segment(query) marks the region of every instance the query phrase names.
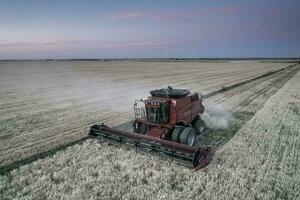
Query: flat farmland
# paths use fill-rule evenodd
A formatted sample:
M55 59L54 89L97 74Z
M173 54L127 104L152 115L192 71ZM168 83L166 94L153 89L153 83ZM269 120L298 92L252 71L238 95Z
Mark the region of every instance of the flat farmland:
M132 107L134 100L147 96L149 90L169 86L188 89L203 94L205 107L207 111L203 116L209 127L205 134L197 138L199 144L211 145L216 151L216 155L212 163L208 168L196 173L173 162L145 154L138 153L125 147L117 147L104 141L87 140L56 153L49 157L30 163L1 176L0 194L5 198L20 198L25 195L28 199L46 198L92 199L129 198L144 199L185 198L190 199L197 198L220 199L217 197L228 194L237 199L255 197L272 199L278 195L286 195L290 196L294 189L287 189L286 183L294 187L298 180L297 176L289 180L289 177L298 173L294 166L298 165L299 155L294 153L299 149L299 145L291 140L300 141L296 134L299 119L298 106L299 95L294 87L299 88L299 64L290 62L242 61L194 62L128 62L122 61L106 62L84 61L37 61L7 62L1 61L0 66L0 166L2 170L12 169L23 161L38 158L41 154L86 138L89 127L95 123L102 122L115 126L128 125L133 116ZM276 162L280 169L271 169L269 177L280 174L281 182L276 182L273 187L280 187L277 193L264 193L272 190L268 185L269 179L262 176L264 172L256 166L262 165L265 171L269 171L267 163ZM283 156L277 157L276 148L282 148L293 166L286 166L283 162ZM272 116L276 114L284 117L264 122L258 123L266 116ZM276 131L287 118L289 122L282 131ZM257 148L264 144L265 152L258 154ZM254 155L246 155L247 150L260 157L256 160ZM150 196L159 188L164 188L154 196ZM244 163L242 158L248 156L250 160ZM210 192L217 186L216 196ZM271 132L275 132L276 137L270 137ZM268 147L268 141L275 145ZM243 169L247 163L250 168ZM288 177L283 175L288 170ZM254 175L258 180L252 181ZM285 147L292 144L293 148ZM253 132L254 128L259 132ZM286 142L282 145L281 140ZM243 190L244 185L247 189Z

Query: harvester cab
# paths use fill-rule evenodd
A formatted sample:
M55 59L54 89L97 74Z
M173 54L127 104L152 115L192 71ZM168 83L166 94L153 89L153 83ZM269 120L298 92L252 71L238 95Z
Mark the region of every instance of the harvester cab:
M204 107L202 104L202 97L197 93L192 93L188 90L182 89L174 89L168 85L168 88L150 91L151 96L144 100L136 100L134 104L134 109L133 132L129 132L109 127L103 124L91 126L90 135L95 136L101 136L105 138L111 139L133 146L137 149L141 149L145 151L164 156L170 157L175 160L193 167L197 169L205 167L211 160L213 153L211 146L202 148L196 146L196 136L204 133L205 129L204 121L201 119L201 115L204 111Z

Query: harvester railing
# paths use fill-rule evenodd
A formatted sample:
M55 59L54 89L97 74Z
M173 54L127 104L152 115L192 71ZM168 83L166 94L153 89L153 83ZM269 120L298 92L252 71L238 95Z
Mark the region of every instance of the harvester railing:
M136 100L134 104L134 113L135 119L139 118L145 120L146 120L146 114L144 101L142 99L140 100Z

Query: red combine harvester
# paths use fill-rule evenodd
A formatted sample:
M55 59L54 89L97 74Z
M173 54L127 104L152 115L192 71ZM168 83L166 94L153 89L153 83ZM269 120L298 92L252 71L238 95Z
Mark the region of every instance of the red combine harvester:
M151 96L150 96L145 100L136 100L134 106L134 111L135 117L133 121L133 132L125 131L103 125L95 125L91 127L89 134L93 136L99 136L117 141L134 146L136 148L162 156L166 156L192 167L196 170L203 168L208 165L212 158L213 152L211 147L207 147L203 148L195 146L195 140L196 136L202 134L205 129L205 125L200 116L204 111L204 107L202 104L202 98L196 93L191 94L189 90L178 89L174 89L169 86L167 89L162 89L150 91Z

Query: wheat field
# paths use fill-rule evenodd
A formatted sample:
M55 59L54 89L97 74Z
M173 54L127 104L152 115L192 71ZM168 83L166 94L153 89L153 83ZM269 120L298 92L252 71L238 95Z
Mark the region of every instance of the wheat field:
M187 88L208 96L204 100L208 113L214 113L216 108L225 109L228 114L228 124L225 129L210 129L198 139L199 143L211 145L216 151L213 161L207 168L197 172L171 161L103 141L89 139L57 152L48 157L34 161L0 175L0 199L158 199L299 199L298 185L300 180L299 173L299 131L300 83L299 64L287 62L261 62L257 61L223 62L85 62L29 62L0 62L0 100L0 166L6 167L35 155L86 137L89 126L100 121L116 126L132 120L132 103L134 99L147 96L148 90L169 85L181 88ZM271 71L278 71L265 76L261 76Z

